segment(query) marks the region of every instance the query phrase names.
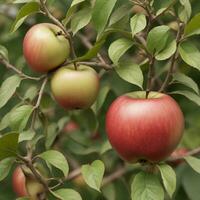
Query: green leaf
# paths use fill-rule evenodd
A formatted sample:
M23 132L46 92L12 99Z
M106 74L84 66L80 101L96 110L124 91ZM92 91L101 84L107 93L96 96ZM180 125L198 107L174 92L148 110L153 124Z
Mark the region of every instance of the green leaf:
M62 21L65 26L68 24L71 19L71 18L75 12L77 7L80 3L84 2L86 0L73 0L70 7L67 12L65 19Z
M182 6L179 6L178 13L178 17L179 15L180 20L186 23L187 23L190 18L192 12L191 3L190 5L190 0L179 0L179 1Z
M0 59L2 57L7 60L9 60L8 55L8 51L4 46L0 45Z
M58 133L57 129L57 125L58 124L55 123L51 124L48 126L46 139L45 141L45 145L46 149L50 149L51 146L56 138Z
M11 32L13 33L14 32L21 26L24 21L28 16L37 12L40 10L40 6L39 3L35 2L31 2L26 4L20 9L20 10L11 28Z
M186 37L194 35L200 34L200 13L198 13L198 14L194 16L188 24L186 24L185 28L184 33Z
M30 200L30 198L28 197L20 197L15 200Z
M167 26L163 25L162 26L158 26L152 29L149 33L147 39L147 48L150 53L158 53L165 48L169 35L169 30L171 29Z
M172 198L173 195L176 189L176 175L172 167L166 164L159 164L161 165L157 165L160 171L163 182L164 185L166 190L171 198Z
M159 181L158 177L156 175L144 172L141 172L137 174L134 179L131 186L131 196L132 200L164 200L164 191L160 182Z
M74 190L70 189L59 189L59 190L52 192L56 194L56 197L58 197L62 199L63 200L82 200L82 199L79 193Z
M37 96L38 92L38 90L36 86L34 85L32 86L31 86L27 89L25 94L24 95L24 99L26 100L27 99L32 100Z
M109 141L107 141L103 143L101 147L100 154L103 154L112 149L112 147Z
M199 70L200 70L200 52L195 45L190 42L184 42L179 45L179 51L180 55L184 62L193 67Z
M35 132L32 130L26 130L28 131L24 131L20 133L19 138L19 143L25 141L29 141L33 139L35 135Z
M198 94L199 94L199 89L197 83L192 79L188 76L182 73L175 73L173 76L173 82L178 82L185 85L186 86L192 89L194 89L192 90Z
M5 80L2 84L0 90L0 108L2 108L8 101L13 95L18 87L19 87L20 84L22 79L17 75L14 75L10 77Z
M195 103L199 106L200 106L200 96L199 96L192 92L188 91L174 91L170 93L173 94L177 94L185 96L185 97Z
M109 21L109 25L107 26L111 26L119 21L129 13L131 9L130 10L130 5L128 4L124 5L123 5L116 10L115 10L111 16Z
M103 31L106 26L107 23L113 9L117 0L96 0L93 10L92 17L92 19L94 26L98 33L98 35Z
M134 37L134 35L140 32L145 28L147 24L146 20L146 16L143 14L137 13L139 14L134 15L131 19L130 24L132 32L132 36Z
M22 131L26 126L30 116L33 110L33 106L31 105L22 105L24 106L17 107L17 108L12 110L9 116L10 127L14 130Z
M103 102L104 103L107 96L110 90L110 87L107 85L106 85L100 89L98 96L95 103L93 107L95 110L96 111L98 112L101 108L103 106Z
M96 42L94 46L84 55L76 59L76 61L82 61L89 60L95 57L96 57L96 56L100 50L102 46L105 42L105 40L101 40L97 42Z
M171 37L169 37L167 41L166 47L155 56L156 59L159 60L165 60L169 58L175 53L177 48L177 44L175 39Z
M0 161L6 158L11 157L15 157L16 155L17 150L18 146L18 140L19 134L15 132L13 132L2 136L0 139Z
M82 174L85 181L90 187L100 192L100 189L104 173L105 169L104 163L102 161L98 160L96 160L90 165L83 165L81 169Z
M186 161L192 168L194 170L198 173L200 173L200 159L190 156L188 156L184 158Z
M142 89L143 87L143 79L144 81L142 70L141 70L139 65L135 64L130 61L128 62L124 62L120 64L118 65L120 66L115 67L115 69L117 73L120 77L126 81L135 85L136 85Z
M82 200L82 199L79 193L74 190L70 189L60 189L54 192L55 193L59 196L57 197L59 197L63 200Z
M110 46L108 51L110 59L114 62L113 63L117 65L119 60L124 53L133 46L133 42L130 40L124 38L120 38L122 39L119 39L113 42Z
M4 160L0 161L0 181L1 181L7 177L15 160L15 158L11 157L10 158L2 159Z
M15 4L27 3L32 2L40 2L37 0L16 0L12 3Z
M37 156L39 157L46 161L46 163L50 164L59 169L62 171L65 177L68 175L69 169L68 163L66 159L63 154L57 151L53 150L49 150L49 151L44 152L41 154Z
M81 10L76 13L73 17L71 21L71 28L74 36L80 29L81 29L87 25L90 21L92 16L91 9L88 5L87 7L85 7Z

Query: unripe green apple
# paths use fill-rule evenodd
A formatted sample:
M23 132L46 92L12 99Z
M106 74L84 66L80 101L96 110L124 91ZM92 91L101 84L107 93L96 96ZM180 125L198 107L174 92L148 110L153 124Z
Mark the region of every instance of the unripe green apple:
M106 129L110 142L114 148L124 160L131 162L143 161L156 162L163 160L171 154L177 146L181 139L184 128L184 118L181 109L174 99L165 94L157 92L150 92L147 99L145 90L138 92L134 92L118 97L111 105L106 116Z
M47 23L42 23L40 24L34 25L27 33L25 36L23 44L23 50L25 58L27 61L29 65L34 71L41 72L47 72L55 68L64 63L67 58L69 57L70 49L69 41L62 35L63 31L57 26L53 24Z
M85 109L90 107L94 102L95 101L98 94L99 88L99 79L98 75L94 69L88 66L82 65L78 66L77 70L75 70L75 68L73 64L72 64L58 69L54 74L51 80L51 88L53 95L55 99L60 105L66 109Z

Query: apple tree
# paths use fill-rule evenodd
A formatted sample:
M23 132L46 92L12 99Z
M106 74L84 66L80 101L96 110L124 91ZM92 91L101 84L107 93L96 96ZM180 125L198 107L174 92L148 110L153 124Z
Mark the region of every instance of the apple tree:
M166 200L170 199L179 200L200 200L199 190L200 178L200 137L199 133L200 125L200 94L199 90L200 78L200 3L196 0L39 0L0 0L0 162L0 200L56 200Z

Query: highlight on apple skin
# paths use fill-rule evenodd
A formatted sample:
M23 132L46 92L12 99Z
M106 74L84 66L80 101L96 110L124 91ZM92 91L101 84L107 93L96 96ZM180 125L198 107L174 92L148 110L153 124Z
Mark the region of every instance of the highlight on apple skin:
M43 23L35 25L26 33L23 43L23 50L24 56L26 60L29 65L34 71L41 72L47 72L55 68L64 63L69 56L70 52L70 48L69 41L62 35L63 31L57 26L53 24L49 23Z
M99 89L99 79L98 75L94 69L88 66L82 65L78 66L77 70L75 70L75 68L73 64L72 64L58 69L54 74L51 80L51 90L53 95L55 99L63 108L68 109L84 109L88 108L93 104L97 97Z
M145 161L154 162L162 161L172 153L181 140L184 128L184 116L179 106L173 98L165 94L157 92L150 92L146 100L146 91L139 91L126 94L117 98L111 105L106 116L106 131L111 144L116 151L117 151L121 158L129 162Z

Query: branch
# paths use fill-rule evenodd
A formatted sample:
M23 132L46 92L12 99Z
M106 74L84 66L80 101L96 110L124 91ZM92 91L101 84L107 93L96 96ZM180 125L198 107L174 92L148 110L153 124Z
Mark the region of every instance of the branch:
M163 92L168 85L173 74L177 58L178 58L178 45L180 42L182 35L182 30L183 26L180 24L179 23L179 28L177 34L176 40L177 44L177 46L176 50L171 59L171 65L169 69L166 77L159 91L159 92Z
M113 66L105 63L104 65L104 63L96 62L79 62L79 64L88 65L88 66L97 67L104 68L106 70L112 70L113 68Z
M40 90L38 96L37 102L35 106L34 105L34 109L37 109L40 105L41 100L43 95L46 84L48 80L48 76L46 76L43 82Z
M76 55L73 43L72 37L70 33L69 33L61 22L51 14L47 7L45 3L47 1L43 0L40 0L41 7L47 17L55 24L61 28L61 29L64 33L64 37L68 39L70 46L73 59L76 58Z
M45 77L43 76L39 77L35 77L29 76L23 73L22 71L18 69L13 65L9 63L6 59L2 58L0 58L0 63L4 65L6 68L10 69L16 73L21 77L25 79L33 80L38 81L39 81Z
M197 148L190 151L184 155L175 157L170 157L166 160L169 162L172 162L183 159L188 156L192 156L196 155L200 153L200 147Z

